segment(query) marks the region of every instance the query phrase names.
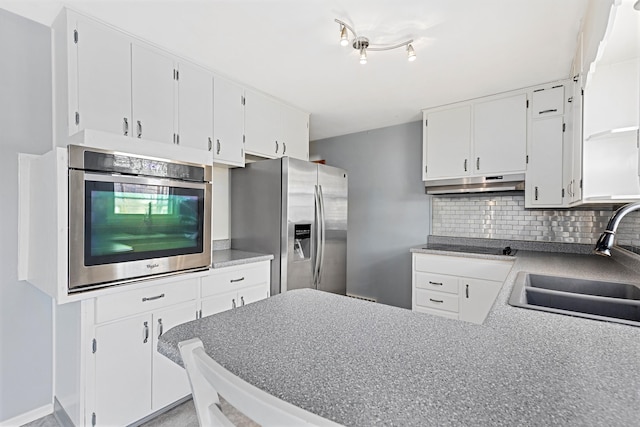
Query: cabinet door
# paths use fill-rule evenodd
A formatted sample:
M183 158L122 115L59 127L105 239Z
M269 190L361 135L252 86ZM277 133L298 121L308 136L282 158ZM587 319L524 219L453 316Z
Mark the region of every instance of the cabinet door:
M214 121L213 144L213 162L223 164L234 166L244 166L244 144L243 140L244 132L244 114L243 97L244 91L242 87L222 78L214 77L214 108L213 113Z
M173 143L174 137L174 93L175 89L174 70L174 60L148 48L134 43L132 47L132 112L133 116L132 131L133 136L159 142Z
M279 133L281 110L280 105L274 100L256 92L245 91L245 149L247 153L269 158L273 158L282 156L282 142L279 138Z
M468 176L472 167L470 161L471 115L471 106L465 106L447 110L427 113L426 138L426 175L428 179Z
M474 104L473 135L474 154L473 169L473 174L486 174L510 172L523 172L526 167L526 140L527 124L526 94L520 94L508 97Z
M179 63L178 92L178 125L179 145L208 151L213 134L213 76L207 71L190 64Z
M238 291L238 295L239 307L257 301L264 299L268 297L268 287L266 283L261 284L253 286L242 289Z
M568 194L570 198L570 202L575 202L582 199L582 190L581 186L582 178L582 149L583 127L583 77L580 73L575 80L573 89L572 110L572 124L571 143L572 147L571 154L571 179L568 188Z
M142 418L151 412L151 382L152 372L151 359L153 338L151 334L152 324L151 315L142 315L96 327L95 332L96 345L95 360L95 410L97 425L104 426L127 425Z
M128 122L130 130L131 116L131 77L130 40L124 35L97 23L78 20L77 25L77 73L76 79L78 98L77 103L78 125L75 124L76 111L70 111L70 130L75 131L91 129L120 134L126 134ZM75 84L70 81L70 85Z
M459 319L473 323L482 324L489 312L502 286L502 282L497 282L477 279L463 278L460 281L460 286L459 293L460 297L459 308Z
M157 348L158 340L162 333L178 325L196 319L196 306L195 301L181 306L169 308L153 314L153 353L152 408L154 412L186 396L190 393L190 387L186 371L181 367L163 355L157 352Z
M282 113L281 117L282 129L282 155L300 159L306 161L309 157L309 115L304 112L282 104Z
M238 293L235 291L223 293L203 299L201 303L202 316L207 316L211 315L235 308L239 305L238 300Z
M528 197L531 206L560 206L563 201L562 193L563 183L563 116L555 116L546 119L532 120L532 137L530 151L529 165L526 176Z

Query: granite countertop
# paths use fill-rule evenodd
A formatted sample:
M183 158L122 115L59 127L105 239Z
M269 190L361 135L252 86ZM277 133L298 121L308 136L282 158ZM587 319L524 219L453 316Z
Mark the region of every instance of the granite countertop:
M615 248L613 258L519 250L509 276L484 324L477 325L312 290L290 291L256 303L178 326L162 335L158 350L180 364L177 342L194 337L201 338L208 353L231 372L277 397L345 425L436 425L440 426L479 425L637 425L640 414L640 328L513 307L507 303L517 272L522 271L639 283L637 259Z
M231 249L226 249L222 250L214 250L212 253L212 268L219 268L250 263L262 261L266 261L274 259L274 256L270 254L263 254L237 250Z

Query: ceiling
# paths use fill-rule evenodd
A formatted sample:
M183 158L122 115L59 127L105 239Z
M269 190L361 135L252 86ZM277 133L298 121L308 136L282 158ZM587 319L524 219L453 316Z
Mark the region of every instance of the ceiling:
M107 22L201 64L250 87L256 88L311 113L310 138L314 140L419 120L421 109L520 88L568 77L577 42L577 36L589 2L585 0L223 0L94 0L72 1L36 0L0 1L0 7L50 26L63 4ZM413 38L417 61L407 62L404 48L380 52L369 52L367 65L360 65L357 50L339 45L339 27L334 18L342 19L375 44L391 44Z

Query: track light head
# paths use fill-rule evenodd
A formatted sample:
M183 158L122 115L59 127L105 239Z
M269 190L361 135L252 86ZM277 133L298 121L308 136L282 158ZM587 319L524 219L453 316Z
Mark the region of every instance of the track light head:
M415 61L416 57L415 51L411 43L410 42L407 46L407 53L408 61L411 62Z
M340 42L341 46L347 46L349 43L348 33L346 27L342 24L339 26L341 27L340 34Z

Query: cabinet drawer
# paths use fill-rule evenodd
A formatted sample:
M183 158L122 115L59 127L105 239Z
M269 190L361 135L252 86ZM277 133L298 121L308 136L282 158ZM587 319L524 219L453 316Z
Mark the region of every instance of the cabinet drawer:
M217 294L237 290L249 286L265 283L269 280L270 273L268 268L269 263L254 265L248 264L241 267L231 267L212 270L210 275L202 278L202 283L201 296L205 297Z
M534 119L558 115L562 115L564 112L563 108L564 106L564 86L558 86L553 88L535 91L532 93L532 118Z
M422 313L426 313L448 318L456 320L459 320L459 315L457 314L459 313L446 311L435 309L426 308L426 307L417 306L414 310L414 311Z
M502 260L496 260L460 257L443 255L421 254L414 254L414 270L418 272L434 273L445 275L454 275L460 277L469 277L497 281L504 281L513 265L514 258Z
M452 276L440 275L431 273L415 272L415 286L419 288L449 293L458 294L458 278Z
M100 297L96 298L96 323L100 323L124 317L143 312L149 311L187 301L195 300L197 296L197 287L200 279L195 278L193 279L183 280L150 287L143 288Z
M458 312L459 302L458 295L432 291L421 289L416 289L416 305L418 306L435 309L453 312Z

